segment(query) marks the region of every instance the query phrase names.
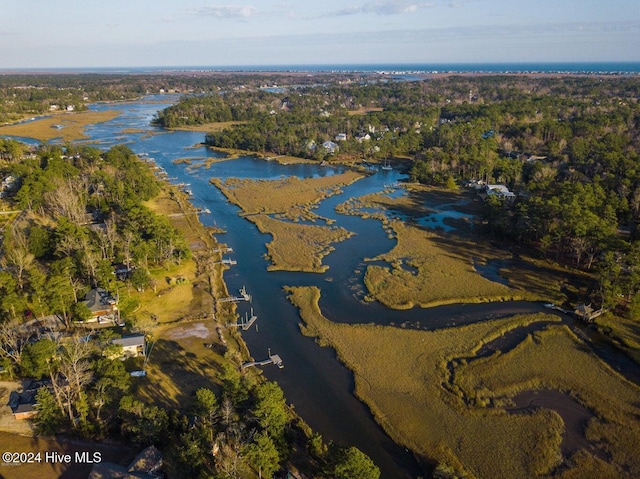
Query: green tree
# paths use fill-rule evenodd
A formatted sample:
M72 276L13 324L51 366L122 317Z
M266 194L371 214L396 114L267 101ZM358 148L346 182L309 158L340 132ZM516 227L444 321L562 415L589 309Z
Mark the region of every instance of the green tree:
M36 398L38 414L35 416L34 423L39 434L49 436L59 432L60 427L64 421L64 416L51 392L45 387L41 387L36 394Z
M152 284L152 280L148 270L144 267L141 267L134 269L129 278L132 285L138 291L143 291L147 288Z
M148 445L161 442L167 437L168 425L169 420L167 411L157 406L149 406L140 401L134 399L130 396L125 396L121 398L119 411L122 421L122 431L126 434L130 435L136 443L143 445Z
M30 377L39 379L49 375L51 371L52 365L57 348L56 342L45 338L39 340L34 343L28 344L23 350L20 365L21 372L24 377Z
M378 479L380 476L380 470L368 456L355 447L350 447L341 450L338 455L338 459L333 468L332 473L336 479Z
M219 402L215 392L206 388L199 388L196 392L195 402L193 408L195 414L207 421L207 424L211 425L218 412Z
M72 305L72 317L74 321L84 322L91 318L93 314L92 312L84 302L79 302Z
M102 421L102 412L105 405L112 414L112 409L129 390L130 386L130 375L126 370L122 361L105 357L97 360L94 364L96 380L93 386L94 399L94 403L97 407L96 412L96 417L99 423Z
M245 457L250 466L257 470L260 478L264 475L270 479L273 475L279 468L279 463L280 459L278 451L271 437L266 432L260 432L254 436L253 440L245 449Z
M264 382L255 387L255 392L256 402L252 412L257 419L260 425L272 438L277 439L281 438L289 418L283 391L275 382Z

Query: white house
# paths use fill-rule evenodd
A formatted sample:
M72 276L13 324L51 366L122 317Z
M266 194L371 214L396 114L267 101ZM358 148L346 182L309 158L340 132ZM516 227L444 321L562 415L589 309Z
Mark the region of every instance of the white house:
M324 141L326 142L322 143L322 147L326 150L326 152L330 154L334 154L339 148L337 144L331 141Z
M494 184L487 184L484 189L487 196L495 196L512 200L517 196L512 192L510 192L508 188L504 185Z
M345 133L339 133L335 136L335 140L338 141L346 141L347 139L347 134Z
M316 142L313 140L308 140L305 145L308 151L315 151L317 148Z

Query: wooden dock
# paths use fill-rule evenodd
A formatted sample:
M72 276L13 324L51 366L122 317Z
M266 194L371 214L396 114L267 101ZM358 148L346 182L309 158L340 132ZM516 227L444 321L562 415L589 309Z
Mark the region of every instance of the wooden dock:
M253 307L251 310L251 317L245 316L245 319L244 319L239 322L227 325L229 326L227 327L238 327L242 328L242 330L246 331L250 329L252 325L256 322L258 318L253 312Z
M217 264L232 265L236 265L237 263L237 261L230 259L222 259L221 261L217 261L213 263L214 265Z
M252 298L251 297L246 291L245 287L243 286L240 290L239 292L240 296L232 296L218 299L218 302L233 302L248 301L250 302Z
M264 360L260 361L256 361L246 362L241 365L242 369L253 366L263 366L267 365L274 364L280 369L285 368L282 359L276 354L272 354L269 348L268 354L268 358Z

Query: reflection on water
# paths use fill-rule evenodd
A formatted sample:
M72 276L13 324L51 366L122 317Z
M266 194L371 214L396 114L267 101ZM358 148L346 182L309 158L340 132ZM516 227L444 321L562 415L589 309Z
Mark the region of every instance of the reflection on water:
M591 443L586 439L585 434L588 423L595 415L591 410L585 407L568 394L555 390L543 389L545 390L527 391L519 394L513 398L515 406L506 409L513 414L529 414L533 410L541 408L550 409L558 413L562 418L565 430L561 447L562 454L567 457L582 449L587 450L607 461L606 455L597 448L592 447Z

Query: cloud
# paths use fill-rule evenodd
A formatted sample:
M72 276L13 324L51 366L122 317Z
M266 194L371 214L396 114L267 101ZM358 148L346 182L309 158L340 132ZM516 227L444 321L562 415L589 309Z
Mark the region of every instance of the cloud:
M226 19L230 18L241 19L255 16L257 9L253 6L245 6L227 5L225 6L201 7L196 9L193 11L196 15L203 16L211 16L217 18Z
M432 2L419 2L403 0L391 0L385 1L368 2L360 5L356 5L344 8L323 16L332 17L353 15L360 14L393 15L407 14L415 12L419 9L433 7L437 5Z

